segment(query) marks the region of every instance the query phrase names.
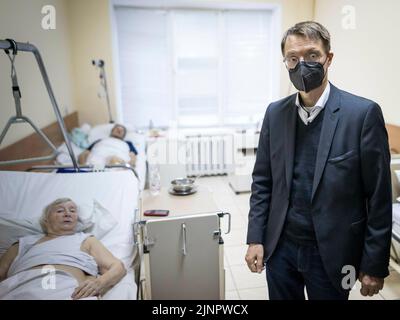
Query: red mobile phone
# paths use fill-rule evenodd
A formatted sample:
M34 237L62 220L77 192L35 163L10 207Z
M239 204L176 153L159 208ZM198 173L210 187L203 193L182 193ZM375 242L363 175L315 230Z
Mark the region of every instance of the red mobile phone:
M144 216L168 216L169 212L169 210L161 210L157 209L159 210L147 210L144 212Z

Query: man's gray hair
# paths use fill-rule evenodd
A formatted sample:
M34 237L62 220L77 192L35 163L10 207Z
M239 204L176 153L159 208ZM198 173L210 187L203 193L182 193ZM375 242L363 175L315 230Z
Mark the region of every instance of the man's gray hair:
M288 36L293 35L297 35L302 36L308 38L312 40L321 40L323 44L326 53L329 53L331 48L330 41L330 34L326 28L318 22L312 21L305 21L296 24L292 27L287 30L284 34L281 43L281 47L282 55L284 55L284 50L286 42Z
M127 134L127 128L123 125L118 123L114 125L111 131L115 128L118 127L122 127L124 130L124 137L122 138L125 138Z
M61 198L57 199L46 206L43 211L39 221L40 223L40 225L44 233L47 233L47 227L46 223L50 214L50 213L55 206L68 202L72 202L74 201L69 198Z

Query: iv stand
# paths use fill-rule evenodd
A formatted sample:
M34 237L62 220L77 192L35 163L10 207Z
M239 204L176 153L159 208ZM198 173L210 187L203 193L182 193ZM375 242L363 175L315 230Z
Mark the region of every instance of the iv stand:
M98 59L100 60L92 60L92 64L98 68L99 68L99 73L100 83L105 92L106 96L106 100L108 111L109 119L109 123L114 123L112 116L110 102L109 98L107 82L106 78L106 74L104 66L105 65L104 60Z

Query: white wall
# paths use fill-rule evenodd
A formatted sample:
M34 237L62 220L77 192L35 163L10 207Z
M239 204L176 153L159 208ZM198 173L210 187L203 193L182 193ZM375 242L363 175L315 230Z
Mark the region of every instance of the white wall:
M115 86L112 47L110 4L109 0L66 0L70 25L71 46L73 63L73 69L75 97L74 102L79 113L80 122L87 122L93 125L108 122L108 116L106 101L97 97L100 90L100 83L98 71L91 63L92 59L104 59L111 105L114 120L116 119Z
M70 43L68 31L68 23L65 13L65 0L0 0L0 39L11 38L19 42L29 42L37 46L40 51L48 73L56 99L63 114L74 112L72 85ZM40 129L56 120L48 95L35 60L32 54L26 53L19 53L16 59L16 67L22 95L22 108L23 114L29 117ZM15 115L14 101L11 90L10 64L7 56L1 50L0 55L0 130L2 130L10 116ZM0 147L0 149L34 132L28 126L19 124L13 126ZM40 26L43 16L41 12L42 7L49 4L56 7L56 30L45 30Z
M333 83L342 89L374 100L379 103L382 108L386 122L400 126L400 113L398 102L400 64L396 63L400 50L398 17L400 10L400 0L316 0L315 13L315 19L327 27L331 34L332 42L332 49L335 54L333 63L330 69L330 78ZM355 29L343 29L343 22L349 22L346 15L341 12L345 5L352 5L355 10Z

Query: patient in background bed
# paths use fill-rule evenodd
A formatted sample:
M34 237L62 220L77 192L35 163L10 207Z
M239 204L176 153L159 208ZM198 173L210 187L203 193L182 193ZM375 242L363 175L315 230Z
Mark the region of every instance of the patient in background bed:
M121 164L127 164L134 166L136 162L137 151L132 143L124 140L127 130L123 125L117 124L111 130L110 137L102 139L96 141L84 151L80 154L78 159L80 164L101 165L101 166Z
M0 299L77 299L101 296L122 279L126 273L123 263L112 255L99 240L89 234L75 231L78 219L77 205L70 199L64 198L53 202L46 207L40 220L44 235L33 235L20 238L18 243L13 244L0 259ZM48 267L54 270L54 290L46 290L46 270L52 270Z

